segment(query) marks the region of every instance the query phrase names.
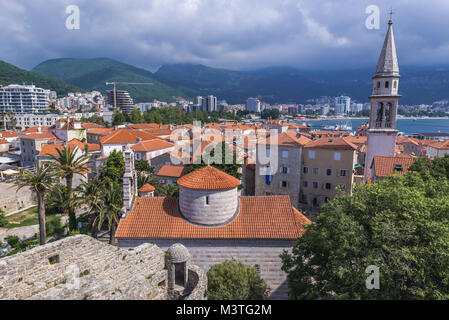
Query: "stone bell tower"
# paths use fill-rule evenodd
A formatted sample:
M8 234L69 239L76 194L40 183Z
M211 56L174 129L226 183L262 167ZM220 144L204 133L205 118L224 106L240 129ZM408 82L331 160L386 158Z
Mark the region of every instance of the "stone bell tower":
M371 172L370 167L375 156L395 156L396 140L398 134L397 125L398 100L402 97L398 94L399 80L399 68L393 32L393 21L390 19L388 23L388 29L380 56L373 79L373 85L372 94L370 97L370 117L369 128L367 134L367 149L365 167L365 181L371 178Z

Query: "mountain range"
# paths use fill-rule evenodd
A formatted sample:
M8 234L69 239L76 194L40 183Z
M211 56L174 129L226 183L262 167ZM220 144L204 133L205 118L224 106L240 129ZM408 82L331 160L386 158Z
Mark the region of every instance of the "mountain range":
M66 82L49 77L43 76L39 74L32 72L27 71L19 68L6 62L0 60L0 85L19 84L33 84L39 87L56 91L58 95L64 95L68 92L85 91L79 87L65 83Z
M153 85L119 85L118 89L128 90L135 102L148 102L158 99L164 101L174 101L174 97L192 97L196 95L214 95L232 104L245 102L248 97L259 97L263 101L271 103L305 103L309 99L327 96L347 95L360 102L367 102L370 95L374 70L368 69L330 71L316 70L301 70L289 67L274 67L255 70L237 71L190 64L181 64L163 65L154 73L147 70L107 58L83 59L64 58L45 61L38 65L30 72L0 61L0 84L31 82L41 87L52 89L63 95L69 91L96 90L104 92L113 88L105 82L126 82L149 83ZM435 101L449 98L449 67L401 67L400 93L403 95L400 104L429 104Z

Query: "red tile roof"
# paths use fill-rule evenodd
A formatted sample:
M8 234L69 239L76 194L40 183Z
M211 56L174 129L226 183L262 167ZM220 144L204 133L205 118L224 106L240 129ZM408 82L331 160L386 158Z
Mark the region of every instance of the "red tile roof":
M85 129L94 128L104 128L103 126L95 123L91 123L87 122L88 123L82 123L82 127Z
M86 145L88 146L88 152L93 151L98 151L101 149L99 145L95 144L87 144L83 143L76 139L74 139L68 143L67 142L67 147L69 150L73 150L71 149L77 147L83 152ZM46 145L43 145L40 154L39 152L39 156L52 155L53 155L57 156L58 154L57 150L62 150L64 146L60 144L45 144Z
M19 135L20 134L16 131L11 132L9 131L1 131L0 134L3 138L9 138L18 137Z
M305 148L314 148L338 150L357 150L358 147L354 144L352 142L348 141L344 138L321 138L312 141L305 145Z
M120 221L115 237L125 239L260 239L293 240L299 238L305 231L304 225L312 222L292 206L289 196L263 196L261 197L240 197L240 212L234 221L225 226L212 228L193 225L182 218L178 212L177 199L161 197L151 198L137 198L133 211L128 214L126 218Z
M0 138L0 144L8 144L9 142L7 140L3 139Z
M170 177L179 178L183 175L185 168L184 166L176 166L164 165L159 171L157 174L157 176L166 177Z
M34 140L49 139L53 139L56 137L51 133L39 133L37 134L33 134L25 135L20 138L25 139L30 139Z
M206 166L182 177L177 181L178 185L187 188L191 189L206 190L215 190L230 189L238 187L240 185L240 181L238 179L211 166Z
M137 143L139 137L143 141L156 139L156 137L147 133L137 130L121 129L117 130L110 134L101 138L100 141L103 144L118 144Z
M275 144L280 146L295 147L303 146L310 142L311 142L311 140L303 136L297 137L297 133L293 132L286 132L267 138L267 144Z
M408 173L408 170L414 162L416 158L392 157L376 156L373 161L374 169L375 173L374 173L376 177L388 177L397 174L403 175ZM402 165L402 171L395 170L395 165Z
M154 140L143 141L139 143L138 143L131 148L133 151L142 152L149 152L163 149L167 149L175 146L171 143L160 139L152 139Z
M143 192L151 192L155 191L155 187L149 184L145 184L145 185L141 187L138 191Z
M44 132L48 132L50 127L48 126L41 126L39 127L32 127L26 128L26 129L21 131L21 133L35 133Z
M449 150L449 140L446 140L444 141L430 145L429 147L430 147L441 150Z
M129 124L128 123L127 128L132 129L159 129L160 126L157 124L151 123L153 124Z

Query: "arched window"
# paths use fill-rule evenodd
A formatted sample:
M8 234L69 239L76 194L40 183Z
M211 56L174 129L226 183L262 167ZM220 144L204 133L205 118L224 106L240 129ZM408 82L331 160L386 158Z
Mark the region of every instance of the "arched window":
M389 81L386 81L385 84L385 88L389 88Z
M377 83L377 88L380 88L381 85L379 80Z
M394 89L397 89L397 81L394 81Z

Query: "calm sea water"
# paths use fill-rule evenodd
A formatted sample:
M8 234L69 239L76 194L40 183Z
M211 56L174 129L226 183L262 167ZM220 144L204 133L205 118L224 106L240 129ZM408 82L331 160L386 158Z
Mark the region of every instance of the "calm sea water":
M397 123L399 131L405 133L449 133L449 119L418 119L415 121L412 119L398 119ZM323 129L323 127L331 125L345 124L347 122L352 125L352 131L355 131L357 127L363 124L368 122L368 119L350 119L348 120L322 120L302 121L298 121L298 123L305 123L315 129Z

